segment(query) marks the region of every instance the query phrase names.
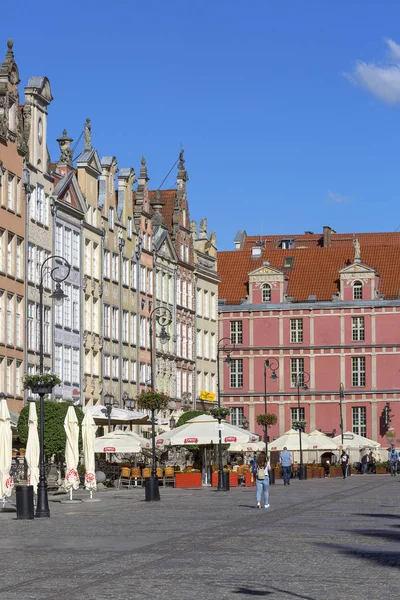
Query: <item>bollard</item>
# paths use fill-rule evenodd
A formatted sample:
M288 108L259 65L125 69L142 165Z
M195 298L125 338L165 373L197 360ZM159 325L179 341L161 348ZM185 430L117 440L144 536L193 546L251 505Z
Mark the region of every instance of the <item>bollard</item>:
M17 519L34 519L34 497L33 486L29 485L17 485L16 488L16 503Z

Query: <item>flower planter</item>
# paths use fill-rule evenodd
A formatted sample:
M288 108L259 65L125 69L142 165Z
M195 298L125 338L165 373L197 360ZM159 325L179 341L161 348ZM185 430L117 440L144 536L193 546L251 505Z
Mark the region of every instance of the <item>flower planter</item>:
M245 487L252 487L256 485L255 483L255 479L251 472L245 472L244 476L245 478Z
M282 468L280 467L276 468L275 469L275 479L282 479Z
M376 474L386 474L387 470L386 471L386 467L377 467L376 470Z
M43 395L47 394L51 394L53 387L54 386L49 385L47 386L34 386L30 388L32 392L32 394L43 394Z
M339 467L331 466L329 472L330 477L341 477L343 476L342 472L341 467Z
M202 476L201 472L197 473L175 473L175 488L202 488Z
M238 487L238 473L233 471L229 471L229 483L230 487ZM217 487L218 485L218 472L213 472L212 475L212 482L211 480L212 487Z

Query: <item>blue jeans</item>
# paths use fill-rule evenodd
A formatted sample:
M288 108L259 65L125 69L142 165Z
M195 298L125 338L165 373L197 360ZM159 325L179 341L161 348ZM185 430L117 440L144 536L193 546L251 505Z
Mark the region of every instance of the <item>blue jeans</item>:
M261 502L262 492L264 492L264 504L268 504L269 490L269 477L265 477L265 479L261 480L256 479L256 498L257 502Z
M282 467L283 471L283 476L284 484L288 483L290 482L291 474L291 466L284 466Z

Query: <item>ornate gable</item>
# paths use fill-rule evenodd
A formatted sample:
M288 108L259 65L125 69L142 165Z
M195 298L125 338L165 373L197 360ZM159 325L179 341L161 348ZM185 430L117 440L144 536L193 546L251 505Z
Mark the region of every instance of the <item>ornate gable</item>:
M284 301L284 297L286 290L288 278L284 272L266 262L260 267L254 270L249 273L249 303L262 304L267 302L280 303Z
M341 300L369 300L377 298L379 287L379 275L374 268L373 268L358 261L349 265L348 265L339 271L340 279L340 289L339 296ZM356 287L360 288L358 292L356 292Z

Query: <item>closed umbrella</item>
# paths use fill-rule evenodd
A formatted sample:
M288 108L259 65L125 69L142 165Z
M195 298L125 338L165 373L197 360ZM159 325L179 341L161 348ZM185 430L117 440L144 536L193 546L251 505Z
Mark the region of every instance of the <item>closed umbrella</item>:
M82 423L82 430L83 452L85 468L85 487L90 493L90 499L92 499L92 492L97 488L95 472L95 452L94 447L97 428L92 415L90 412L86 412L85 416Z
M12 434L9 409L5 397L0 402L0 498L2 501L4 508L5 502L5 498L10 496L14 483L10 473L12 461Z
M39 479L39 460L40 450L38 430L38 422L36 406L36 402L30 402L28 422L28 438L26 448L26 453L25 457L28 465L28 483L33 486L35 495L37 492L37 487Z
M79 429L78 420L74 409L71 405L68 409L64 422L64 427L66 434L66 446L65 453L66 467L65 488L70 491L70 500L72 500L72 489L78 490L79 486L79 475L77 470L79 459Z

